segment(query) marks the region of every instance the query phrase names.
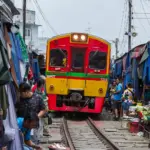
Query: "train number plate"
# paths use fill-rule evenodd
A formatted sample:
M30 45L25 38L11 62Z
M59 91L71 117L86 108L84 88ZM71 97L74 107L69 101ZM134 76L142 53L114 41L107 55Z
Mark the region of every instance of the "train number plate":
M47 77L51 78L55 78L55 75L48 75Z
M105 78L99 78L103 81L109 81Z

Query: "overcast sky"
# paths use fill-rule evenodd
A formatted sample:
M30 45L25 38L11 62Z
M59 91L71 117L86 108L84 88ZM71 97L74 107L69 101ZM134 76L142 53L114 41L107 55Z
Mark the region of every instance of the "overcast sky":
M45 16L53 28L60 34L70 32L87 32L87 30L90 26L90 33L96 35L105 39L110 42L116 38L119 38L120 42L119 49L120 53L127 51L127 36L123 36L124 32L127 31L128 26L127 22L128 12L128 7L127 0L37 0ZM132 23L134 27L133 31L137 32L138 36L132 40L132 47L146 42L150 40L150 14L134 14L133 17L136 18L149 18L149 19L134 19ZM35 0L27 0L28 5L27 6L28 9L36 10L37 15L36 19L37 23L42 25L39 30L39 36L43 36L48 37L54 36L55 34L48 26L42 18L39 12L34 3ZM133 12L142 13L147 12L145 13L150 13L150 1L146 0L133 0ZM22 0L15 0L16 7L22 7ZM114 44L112 44L112 54L115 50L114 48ZM122 18L124 18L123 20L122 22Z

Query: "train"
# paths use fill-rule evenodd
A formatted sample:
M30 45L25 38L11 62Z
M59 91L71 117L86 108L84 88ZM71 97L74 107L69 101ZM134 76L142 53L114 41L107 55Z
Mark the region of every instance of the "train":
M49 110L59 112L74 112L93 113L97 114L102 112L103 107L108 85L109 78L110 64L111 46L109 42L99 37L85 33L78 33L69 33L53 37L47 41L46 62L46 89L48 96L48 104Z

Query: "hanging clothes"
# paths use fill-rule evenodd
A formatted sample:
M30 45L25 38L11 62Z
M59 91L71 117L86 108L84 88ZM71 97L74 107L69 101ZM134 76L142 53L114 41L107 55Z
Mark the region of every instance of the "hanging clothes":
M133 58L132 61L132 77L133 83L133 87L135 91L135 96L139 97L140 96L139 93L139 81L137 69L138 65L138 60L135 58Z
M33 63L32 61L33 64L32 65L34 78L36 82L39 78L40 74L39 64L37 59L33 59Z
M22 81L23 81L23 80L25 76L26 71L26 67L24 63L21 61L20 62L20 69Z
M126 62L127 56L126 54L123 58L123 70L126 70Z
M16 51L17 51L14 39L13 36L14 38L14 34L13 33L9 33L10 38L12 45L12 59L15 65L15 71L17 79L17 83L20 84L22 82L20 70L20 65L18 57Z
M3 145L4 141L3 142L4 136L4 132L3 119L3 111L1 106L1 102L0 105L0 149Z
M3 111L3 120L6 119L7 111L7 110L9 106L8 100L8 96L6 92L5 86L0 86L0 101L1 107Z
M19 34L21 33L17 33L17 37L20 42L20 46L22 51L22 57L24 62L27 63L29 62L29 56L28 58L27 48L23 39L21 35Z
M143 62L142 65L141 63L137 69L138 75L139 80L140 78L141 80L143 76L144 64Z
M8 58L11 59L11 43L10 39L7 28L8 27L4 26L4 38L6 42L6 45L8 54Z
M19 98L18 94L19 96L19 92L15 87L15 86L12 82L9 84L11 91L12 95L12 99L14 104L15 105Z
M15 109L13 101L15 100L13 100L12 91L10 85L6 85L6 87L5 87L7 91L9 103L9 108L7 112L7 116L5 121L4 119L5 133L7 136L8 138L9 136L9 141L11 141L8 145L8 149L11 150L23 150L23 142L21 134L17 124L16 115Z
M16 53L18 57L19 60L23 62L22 52L21 47L20 40L18 36L16 35L18 34L13 34L13 38L16 46Z
M117 77L121 77L122 76L123 64L122 59L120 59L116 61L115 66L115 76Z
M4 38L4 29L3 22L0 22L0 40L5 50L6 48L7 50L6 43L6 42Z
M8 57L6 48L6 44L3 37L3 33L0 27L0 85L2 85L6 84L11 81L11 78L9 70L10 67Z
M150 85L150 57L147 57L149 58L145 61L144 65L143 76L143 82L144 80L146 85Z

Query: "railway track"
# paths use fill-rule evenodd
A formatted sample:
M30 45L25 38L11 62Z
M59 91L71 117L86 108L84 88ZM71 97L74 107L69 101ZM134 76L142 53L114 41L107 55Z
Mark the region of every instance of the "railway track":
M64 118L63 119L63 127L64 131L67 141L68 144L71 150L119 150L119 148L111 141L102 133L98 130L98 128L94 125L93 121L89 118L85 121L79 121L81 122L74 121L70 121Z

